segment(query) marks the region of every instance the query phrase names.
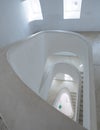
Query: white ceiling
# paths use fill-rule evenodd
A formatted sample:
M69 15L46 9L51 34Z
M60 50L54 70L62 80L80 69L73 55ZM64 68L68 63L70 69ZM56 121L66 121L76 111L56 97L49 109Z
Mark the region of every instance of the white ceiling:
M35 26L35 28L37 24L41 30L48 29L59 29L57 28L61 29L75 31L100 31L100 0L83 0L82 5L81 18L78 20L64 20L63 17L63 0L40 0L42 10L44 19L43 21L37 21L30 24L31 26Z
M57 16L62 15L63 11L63 0L40 0L42 9L44 16L44 17L48 17L54 15L52 16L57 15L59 15ZM82 12L81 16L83 16L80 18L93 17L97 19L98 19L98 16L100 19L99 11L100 13L100 0L83 0L82 3Z

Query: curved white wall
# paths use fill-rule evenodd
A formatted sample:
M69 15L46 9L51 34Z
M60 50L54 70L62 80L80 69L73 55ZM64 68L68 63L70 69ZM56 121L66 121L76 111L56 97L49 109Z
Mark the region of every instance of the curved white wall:
M45 71L42 77L39 91L40 92L40 96L45 100L47 100L49 90L51 86L53 80L56 75L57 74L61 73L66 74L68 74L72 76L75 81L79 86L80 82L80 74L78 70L73 65L64 63L58 63L52 66L47 67L51 69L46 71Z
M25 41L24 41L20 44L16 44L13 46L11 48L8 52L8 58L10 62L13 67L13 68L18 75L25 83L26 84L32 89L36 92L38 92L38 88L39 88L42 75L44 66L44 62L45 52L44 44L43 35L38 35L37 37L37 35L33 37L28 39Z
M95 103L95 97L91 96L91 93L94 94L93 77L90 77L93 75L92 70L92 62L91 49L88 44L86 40L84 38L77 34L69 32L55 31L45 31L47 32L42 32L34 35L26 40L14 45L12 45L8 51L8 60L12 67L16 73L23 81L23 82L37 93L38 93L39 88L40 86L41 80L44 70L45 64L47 60L47 58L55 53L62 52L71 52L76 54L82 62L84 67L84 95L86 95L82 98L84 98L84 120L83 125L90 130L96 130L96 122ZM90 72L91 69L92 71ZM91 103L92 101L92 105Z

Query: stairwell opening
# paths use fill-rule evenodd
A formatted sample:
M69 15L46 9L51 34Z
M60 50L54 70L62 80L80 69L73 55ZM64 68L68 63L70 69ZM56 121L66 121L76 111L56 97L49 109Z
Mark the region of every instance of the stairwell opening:
M70 118L75 121L77 120L77 113L78 101L77 103L78 99L77 101L78 97L78 93L79 87L78 85L73 78L73 77L68 74L61 73L57 73L59 74L55 74L57 75L53 78L51 86L49 90L47 102L59 111L61 112ZM66 79L65 77L66 75Z
M45 100L51 105L64 114L73 120L83 125L83 97L81 98L80 99L82 91L81 90L81 84L83 82L83 78L81 83L81 71L82 73L84 69L84 68L83 64L78 56L73 53L67 52L58 52L48 58L45 65L44 72L43 74L39 91L40 92L40 96ZM66 89L69 91L69 95L66 90L66 93L62 93L63 88L64 89ZM69 96L69 107L66 106L68 106L68 102L63 101L66 99L66 100L68 99L67 97ZM70 113L65 112L67 111L70 111ZM80 117L80 111L81 113L81 120ZM82 103L79 102L82 101ZM66 111L65 109L66 107ZM81 104L81 107L80 106ZM80 110L81 109L81 112Z

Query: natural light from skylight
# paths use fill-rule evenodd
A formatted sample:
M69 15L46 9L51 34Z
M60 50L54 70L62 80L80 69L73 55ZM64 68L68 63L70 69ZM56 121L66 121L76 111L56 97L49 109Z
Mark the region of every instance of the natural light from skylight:
M71 102L69 95L65 92L62 92L57 98L55 103L54 106L55 108L67 116L71 118L73 118L74 113L73 110Z
M64 19L80 19L81 11L82 0L63 0L63 5L64 11L63 15L64 13Z
M22 2L25 12L25 13L27 16L28 22L30 22L36 20L43 20L43 17L41 9L40 2L39 0L26 0Z
M73 79L70 75L66 74L64 74L64 80L73 81Z

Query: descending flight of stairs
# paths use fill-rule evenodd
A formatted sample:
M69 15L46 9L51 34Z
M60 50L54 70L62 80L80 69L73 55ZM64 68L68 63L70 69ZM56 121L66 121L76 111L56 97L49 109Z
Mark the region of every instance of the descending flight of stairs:
M83 124L83 72L80 72L81 76L81 85L80 98L80 104L79 117L79 122L82 126Z
M80 72L81 75L81 87L80 87L80 91L79 92L81 93L79 94L80 96L79 96L79 106L78 106L79 108L77 108L77 93L76 92L70 92L70 95L71 95L72 105L73 105L74 113L76 113L76 114L78 113L78 120L77 120L80 125L83 125L83 72ZM76 112L77 112L77 113Z
M73 118L72 119L77 122L81 125L83 125L83 72L80 72L80 77L81 75L80 82L81 80L80 84L80 88L78 92L77 91L69 90L70 92L71 100L73 107L74 113L75 113ZM47 102L51 105L52 105L55 99L55 96L54 95L58 94L56 93L60 91L55 90L52 90L51 93L50 92L48 98Z
M76 111L76 110L77 104L76 106L77 102L77 93L75 92L70 92L72 104L73 106L74 114Z

